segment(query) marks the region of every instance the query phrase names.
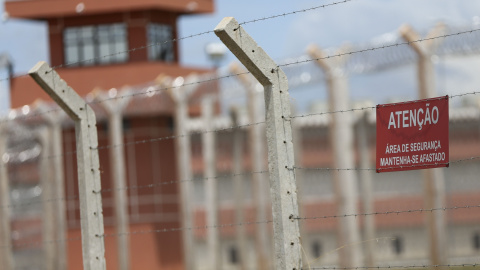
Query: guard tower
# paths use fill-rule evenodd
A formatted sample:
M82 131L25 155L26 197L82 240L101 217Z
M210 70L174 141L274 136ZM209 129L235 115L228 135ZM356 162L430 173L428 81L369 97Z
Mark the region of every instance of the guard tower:
M97 86L103 89L139 84L152 80L162 72L173 77L201 71L179 66L178 42L168 42L164 44L136 50L132 49L177 38L177 19L182 15L213 12L213 0L140 0L136 1L120 0L87 0L83 1L63 0L27 0L23 1L7 1L4 6L10 17L14 18L43 21L47 22L49 28L50 66L63 66L56 71L81 95L85 95ZM48 98L31 79L25 77L12 80L11 97L12 109L32 102L37 98ZM27 95L20 89L31 89ZM128 50L132 50L126 53L118 53Z

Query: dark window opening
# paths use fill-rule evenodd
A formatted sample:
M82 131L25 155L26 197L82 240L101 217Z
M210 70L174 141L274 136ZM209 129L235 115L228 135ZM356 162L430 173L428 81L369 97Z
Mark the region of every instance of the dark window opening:
M65 59L65 64L69 66L80 66L103 65L113 63L119 63L128 61L128 47L126 26L122 23L116 24L94 25L75 27L67 27L64 31L63 35Z
M320 242L318 241L314 241L316 242L313 242L311 247L312 249L312 254L314 258L319 258L321 256L322 252L322 247Z
M123 130L123 131L127 131L131 129L131 123L130 119L123 118L125 119L122 120Z
M229 257L229 262L232 264L238 264L239 262L238 252L236 248L237 247L231 246L228 251Z
M394 238L392 243L393 247L393 250L395 254L399 254L403 253L404 249L404 247L403 238L397 236L397 237Z
M473 246L475 250L480 250L480 232L479 234L478 232L474 234L473 239Z
M109 125L108 121L102 121L100 122L96 125L100 128L97 129L102 130L106 133L108 133L109 129Z
M147 33L148 51L148 60L170 62L174 61L174 49L172 40L173 38L172 29L173 28L169 25L154 23L148 25Z
M167 126L169 131L173 132L175 127L175 125L174 118L170 116L167 119Z

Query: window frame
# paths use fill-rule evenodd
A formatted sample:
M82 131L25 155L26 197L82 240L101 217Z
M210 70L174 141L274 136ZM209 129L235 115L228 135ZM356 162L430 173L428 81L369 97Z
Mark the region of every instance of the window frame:
M71 67L105 65L128 62L129 58L128 29L126 23L114 23L65 27L63 31L64 64Z
M175 62L175 49L172 41L174 36L173 27L171 24L152 22L147 24L146 28L147 52L147 57L148 61L158 61L170 63ZM164 57L160 55L164 53Z

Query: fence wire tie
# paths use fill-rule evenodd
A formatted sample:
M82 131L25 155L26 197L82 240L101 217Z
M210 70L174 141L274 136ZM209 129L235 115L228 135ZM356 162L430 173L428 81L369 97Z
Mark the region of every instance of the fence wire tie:
M288 121L292 121L292 117L281 115L283 116L281 116L283 120Z
M290 171L294 171L295 167L288 167L288 165L286 165L285 168Z

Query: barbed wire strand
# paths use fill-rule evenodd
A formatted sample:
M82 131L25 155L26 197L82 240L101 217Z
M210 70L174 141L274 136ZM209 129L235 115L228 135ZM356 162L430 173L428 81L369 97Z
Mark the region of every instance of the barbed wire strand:
M94 149L100 150L112 148L122 146L120 145L126 146L130 145L148 143L152 142L156 142L164 140L176 139L181 138L188 136L200 135L210 133L225 132L247 127L258 125L265 124L265 121L261 121L263 122L249 123L250 124L232 126L224 128L213 130L207 130L197 131L191 132L187 134L174 135L156 138L136 141L131 142L122 144L111 145L107 145L96 148Z
M424 38L417 39L417 40L401 42L364 49L357 50L325 56L323 57L300 60L287 63L278 65L280 67L301 64L310 62L315 61L329 59L331 58L345 56L354 54L368 52L383 49L400 46L423 42L437 39L444 38L461 35L463 34L467 34L475 32L480 31L480 28L473 29L447 34L432 37Z
M362 216L385 215L397 214L414 213L428 212L441 211L453 210L466 209L471 209L480 208L480 205L466 205L464 206L457 206L437 208L421 209L398 210L394 211L393 210L380 212L364 213L351 214L337 215L314 216L308 217L292 217L293 219L300 220L309 220L326 219L335 218L358 217Z
M161 141L163 140L174 139L187 136L215 132L229 131L238 128L242 128L266 123L264 122L260 122L228 127L216 130L193 132L189 134L175 135L129 142L122 144L101 146L96 149L99 150L108 149L114 147L134 145ZM318 167L305 167L295 166L291 169L306 170L333 171L375 171L377 168L340 168ZM455 163L474 160L480 158L480 156L474 156L468 158L451 161L448 163L437 163L416 165L404 166L400 166L400 168L430 167L437 165L447 165ZM194 181L194 179L187 179L185 180L169 181L138 186L130 186L121 189L135 189L153 187L163 185ZM75 199L78 197L72 197L70 198L56 198L20 204L12 204L4 206L0 205L0 207L23 207L44 202L51 202ZM304 115L293 116L290 118L306 117L316 115L339 113L352 112L362 110L367 110L377 108L375 107L366 107L362 108L356 108L348 110L343 110L317 113ZM69 151L71 152L66 152L61 155L53 155L42 158L37 158L37 160L46 159L60 158L68 155L72 155L76 153L76 151ZM449 98L462 97L468 95L472 95L479 94L480 92L471 92L469 93L465 93L449 96ZM223 175L216 176L211 179L223 178L236 176L238 174L225 174ZM388 167L386 168L381 168L379 171L397 168L398 167ZM242 174L261 173L265 173L266 171L260 172L253 172ZM100 191L103 192L111 191L114 189L107 189ZM2 163L0 167L4 168L7 164ZM205 178L196 178L199 180L209 180Z
M129 142L121 144L114 144L101 146L92 149L100 150L118 147L122 146L126 146L149 143L180 138L187 136L201 135L208 133L224 132L231 131L237 129L245 128L256 125L265 124L265 121L261 121L263 122L250 123L242 125L231 126L223 128L212 130L208 130L194 131L187 134L173 135L160 137ZM295 120L298 118L303 118L313 116L353 112L365 110L371 110L376 109L376 106L369 106L365 107L355 108L350 109L313 113L297 115L289 117L293 120ZM480 94L480 92L475 91L471 92L447 96L451 99L459 97L463 97L469 95L475 95ZM75 154L77 151L70 151L64 153L60 155L51 155L44 158L46 159L50 159L62 157L69 155ZM336 170L338 169L332 168L324 168L331 170ZM382 106L392 105L394 104L382 104ZM422 102L416 100L414 101L407 101L410 102ZM437 97L440 99L446 98L444 97ZM297 168L300 169L308 169L306 168ZM371 170L369 169L361 169L364 170ZM1 163L0 167L3 166ZM343 170L348 170L346 169L340 169Z
M0 123L10 122L12 121L29 119L43 116L44 115L57 112L65 112L59 107L57 108L45 111L40 112L36 112L25 114L19 115L14 117L10 117L8 116L0 118ZM11 109L10 113L12 111Z
M76 196L68 197L53 198L49 199L37 200L31 202L23 203L15 203L7 205L0 205L0 208L14 208L27 207L44 203L53 203L63 201L67 201L74 200L78 199L78 195L74 195Z
M120 188L112 188L102 189L99 191L92 191L95 193L102 193L118 191L123 190L137 189L152 188L166 185L182 183L198 181L207 181L209 180L226 178L238 176L244 176L248 175L268 173L268 171L264 170L265 171L245 172L241 173L225 174L221 174L216 176L210 177L203 177L179 180L161 181L157 181L153 183L149 184L141 185L132 185ZM75 200L78 199L78 195L70 197L55 198L40 200L36 200L32 202L15 204L4 205L0 205L0 208L8 208L25 207L35 205L42 203L47 203L61 201Z
M214 30L209 30L169 40L158 42L152 43L122 51L95 57L88 59L68 63L55 66L52 67L52 71L56 69L84 63L92 62L106 58L128 53L146 49L152 47L165 45L169 43L173 43L197 37L205 35L214 33ZM250 20L239 23L240 25L244 25L256 22L264 21L281 17L303 13L333 6L354 1L352 0L343 0L336 2L315 6L308 8L292 11L261 18L255 19ZM19 75L0 79L0 82L9 80L11 79L29 76L29 74L23 74Z
M86 104L90 105L94 104L98 104L106 102L113 100L117 100L139 96L142 96L156 94L170 90L181 88L187 86L196 85L211 82L219 80L238 76L247 74L251 73L247 71L234 74L230 74L222 76L209 77L205 79L191 82L184 83L180 85L174 85L170 86L162 87L158 85L148 87L148 90L134 93L130 94L116 96L107 98L100 100L87 101ZM61 107L47 111L43 112L36 112L32 114L16 116L15 118L11 119L8 117L4 117L4 119L0 119L0 122L6 122L15 120L20 119L27 119L37 117L46 114L58 111L62 111ZM210 74L205 75L200 75L200 77L211 76Z
M324 57L295 61L288 63L277 65L280 67L301 64L309 62L315 61L348 55L378 50L393 47L412 44L413 43L423 42L425 41L456 36L464 34L472 33L480 30L480 28L472 29L449 34L440 35L435 37L423 38L416 40L412 41L408 41L387 45L385 45L359 50L329 55ZM146 91L125 95L117 96L95 101L87 102L87 104L93 104L105 102L116 99L121 99L134 96L147 95L151 95L151 93L167 91L173 89L199 84L215 81L227 78L234 77L251 73L247 71L247 72L236 73L223 76L217 76L208 78L204 80L182 84L183 85L164 87L158 88L158 85ZM23 118L27 118L29 116L22 116ZM0 120L1 122L6 120Z
M293 119L298 118L302 118L312 116L325 115L339 113L343 113L359 111L368 110L373 110L377 108L377 106L383 106L381 107L389 106L393 106L399 103L411 103L424 102L421 100L411 100L413 101L408 101L395 103L385 104L381 104L374 106L369 106L349 109L332 111L318 112L303 114L293 116L289 117ZM474 92L469 92L458 94L443 96L432 98L435 99L443 99L447 97L450 99L467 96L470 95L475 95L480 94L480 92L478 91L472 91Z
M251 221L236 223L229 223L213 225L210 226L206 225L202 226L169 228L149 230L144 230L132 231L125 233L112 233L100 235L95 235L95 237L115 237L127 235L134 235L156 233L164 233L188 230L215 229L220 229L229 227L233 227L268 223L272 223L272 220L268 220L264 221ZM457 206L440 208L404 210L398 211L390 211L356 214L334 215L310 217L290 217L293 219L299 220L299 221L320 219L339 218L354 217L374 215L383 215L409 213L441 211L465 209L480 208L480 205L467 205L465 206ZM27 246L34 246L46 243L51 244L63 241L77 241L82 239L80 238L70 238L66 239L60 239L54 240L38 241L21 244L17 244L0 246L0 248ZM327 268L330 269L343 269L341 268ZM355 268L347 268L350 269L357 269Z
M354 112L356 111L371 110L376 109L376 106L367 106L369 107L364 107L356 108L341 110L334 111L316 112L314 113L302 114L289 117L293 119L298 118L302 118L311 116L326 115L340 113Z
M120 188L114 188L102 189L99 191L93 191L96 193L100 193L113 192L123 190L137 189L152 188L160 186L189 182L198 181L206 181L216 179L229 178L237 176L244 176L248 175L268 173L265 169L264 171L246 172L240 173L226 174L222 174L211 177L195 178L179 180L161 181L163 182L158 181L154 183L150 184L140 185L132 185ZM25 203L18 204L0 205L0 208L7 208L24 207L46 202L52 202L74 200L78 198L78 196L74 196L72 197L68 197L56 198L41 200ZM375 171L377 168L322 168L324 167L316 168L310 168L293 166L294 169L304 170L339 171L363 171L361 170ZM478 159L480 159L480 156L472 156L472 157L451 161L450 160L449 164L453 164Z
M456 267L475 267L480 266L480 263L473 263L471 264L445 264L423 265L397 265L369 266L347 267L325 266L321 267L301 268L304 270L314 269L333 270L350 270L371 269L408 269L413 268L411 269L420 268L432 268L447 267L451 268Z
M385 45L358 50L341 53L333 54L322 57L295 61L288 63L278 65L278 67L288 66L326 59L361 53L383 49L393 47L412 44L431 40L450 37L454 36L458 36L464 34L472 33L480 30L479 28L468 30L426 38L421 38L417 40L401 42L393 44ZM189 85L194 85L223 79L237 76L245 74L249 74L251 72L241 72L243 73L224 75L226 76L218 76L182 85L159 88L152 90L136 93L114 97L109 98L88 103L88 104L92 104L104 102L114 99L120 99L130 97L132 96L145 95L157 92L166 91L170 89L178 88Z
M122 145L126 146L147 143L155 142L187 136L215 132L225 131L266 123L264 122L259 122L257 123L253 123L237 126L233 126L217 130L193 132L187 135L183 134L181 135L161 137L130 142L123 144L102 146L97 148L99 150L106 149L114 147L118 147ZM335 168L323 167L315 168L294 166L293 169L306 170L337 171L361 171L365 170L370 171L375 171L377 168ZM479 156L474 156L465 159L455 160L448 163L439 163L403 166L399 166L401 168L431 167L437 165L447 165L455 163L474 160L480 158ZM135 189L153 187L163 185L194 181L194 179L187 179L185 180L169 181L138 186L130 186L121 189ZM12 204L0 207L23 207L44 202L52 202L66 200L76 199L76 197L66 198L62 197L27 203L17 204ZM356 108L348 110L343 110L295 116L290 118L306 117L320 114L343 113L377 108L375 107L366 107L362 108ZM61 155L54 155L38 159L50 159L63 157L67 155L71 155L76 153L76 151L69 151L71 152L66 152ZM471 92L469 93L465 93L449 96L449 98L461 97L473 94L479 94L480 92ZM237 174L225 174L213 177L212 179L231 177L235 176ZM381 170L385 170L392 169L396 167L378 169ZM106 189L99 192L111 191L114 189ZM2 163L0 167L4 167L8 165ZM198 178L198 180L209 180L205 178ZM265 173L266 171L260 172L251 172L254 173Z
M218 129L212 130L208 130L194 131L187 134L173 135L155 138L135 141L122 144L110 145L101 146L96 148L98 150L107 149L122 146L126 146L147 143L156 142L166 140L181 138L188 136L200 135L210 133L224 132L231 131L237 129L245 128L266 123L265 121L260 121L262 122L250 123L242 125L236 125ZM376 106L368 106L366 107L356 108L345 110L340 110L323 112L307 114L298 115L289 117L292 119L307 117L317 115L322 115L351 112L376 109ZM456 95L448 96L451 99L458 97L462 97L468 95L473 95L480 94L480 92L470 92ZM407 101L410 102L422 102L420 101ZM444 97L437 97L440 99L446 98Z
M251 221L236 223L230 223L213 225L209 226L207 225L203 226L185 227L168 228L151 230L142 230L132 231L124 233L112 233L100 235L95 235L95 237L116 237L126 235L135 235L157 233L164 233L181 231L188 230L216 229L231 227L243 226L261 224L265 224L272 223L272 220L268 220L264 221ZM0 246L0 249L9 248L22 247L26 247L39 246L43 244L54 244L58 242L64 242L79 241L82 239L81 238L72 238L51 240L39 241L24 243L20 244L6 245Z
M334 54L322 57L295 61L288 63L278 65L278 67L282 67L306 63L320 60L333 58L360 53L384 49L392 47L412 44L437 39L444 38L466 34L475 32L480 30L480 28L448 34L446 34L428 38L422 38L417 40L401 42L393 44L373 47L366 49ZM89 104L97 103L101 103L108 100L125 98L133 96L145 95L157 92L167 91L167 90L179 88L184 86L188 86L215 81L227 78L234 77L246 74L251 74L247 71L245 72L230 74L223 76L217 76L206 79L177 86L172 86L160 88L154 89L156 90L150 89L150 90L138 93L130 94L94 101Z
M152 92L159 91L166 91L171 89L180 88L186 86L204 83L210 82L221 79L233 77L241 75L249 74L251 72L240 72L242 73L230 74L225 76L210 78L205 80L194 82L184 84L180 86L174 86L158 88L158 86L154 87L154 90L151 89L147 91L143 92L126 95L119 96L96 101L87 102L88 105L93 104L105 102L116 99L129 98L127 97L138 96L148 94ZM319 115L324 115L338 113L342 113L365 110L371 110L376 108L376 106L369 106L367 107L355 108L344 110L321 112L305 114L298 115L289 117L293 119L305 117ZM22 120L30 118L40 117L43 115L55 112L64 111L60 108L57 108L42 112L36 112L31 114L25 115L16 116L14 119L10 119L7 117L0 119L0 123L13 121L18 120ZM461 97L469 95L475 95L480 94L478 91L473 91L475 92L461 93L462 94L449 95L449 98L452 99L457 97ZM418 101L411 101L414 102L420 102Z
M313 7L299 10L280 14L274 15L271 16L258 19L254 19L252 20L239 23L239 25L243 25L257 22L261 21L268 20L280 17L284 17L290 15L296 14L298 13L302 13L332 6L353 1L354 0L345 0L343 1L335 2L318 6Z
M248 172L240 173L226 174L222 174L210 177L198 178L194 178L182 180L176 180L160 182L150 184L140 185L136 185L128 186L120 188L116 188L102 189L101 191L97 191L94 193L101 193L117 191L124 190L136 189L151 188L160 186L173 184L190 182L199 181L205 181L217 179L228 178L238 176L244 176L248 175L268 173L269 172L265 170L263 171Z
M461 94L449 95L449 98L452 99L458 97L462 97L470 95L475 95L480 94L480 92L476 91L472 92L462 93Z
M41 246L44 244L55 244L61 242L69 242L80 241L82 240L81 237L77 237L73 238L68 238L62 239L48 240L36 241L24 243L19 243L15 244L7 245L0 246L0 249L10 248L29 247L36 247Z
M237 223L230 223L214 225L207 226L209 225L202 226L186 227L170 228L151 230L145 230L133 231L125 233L118 233L104 234L103 237L114 237L124 235L148 234L151 233L160 233L180 231L189 230L213 229L219 229L229 227L233 227L251 225L272 223L272 220L268 220L264 221L252 221ZM103 236L96 235L96 237L101 237Z
M466 158L442 163L438 163L422 164L405 166L393 167L386 167L379 169L381 170L385 170L403 168L412 168L423 167L438 166L436 165L442 166L446 166L457 163L479 159L480 159L480 156L473 156ZM293 169L306 170L330 171L374 171L378 169L376 168L340 168L318 167L306 167L294 166Z
M128 146L142 144L157 142L167 140L171 140L181 138L188 136L192 136L205 134L210 133L225 132L257 125L265 124L265 120L261 122L252 123L241 125L231 126L229 127L212 130L194 131L187 134L173 135L140 140L134 141L129 142L121 144L115 144L100 146L95 148L91 148L91 150L103 150L123 146ZM60 158L75 154L78 152L75 150L72 151L68 151L58 155L51 155L44 157L40 158L36 158L37 161L42 160ZM4 168L9 165L4 163L0 163L0 169Z

